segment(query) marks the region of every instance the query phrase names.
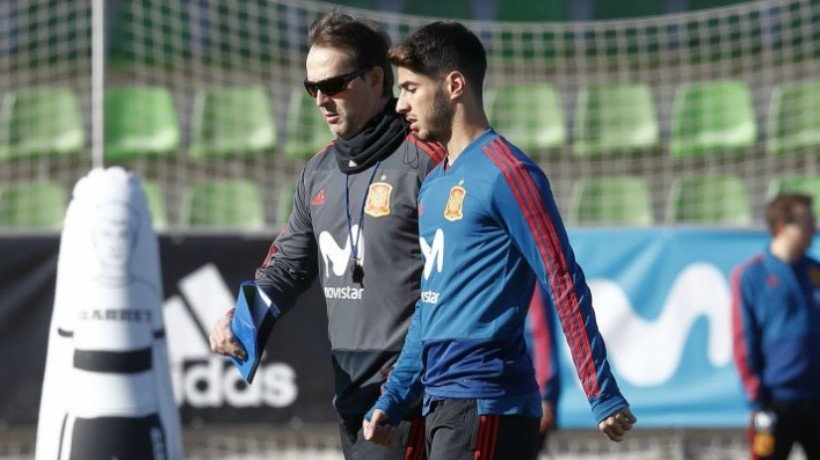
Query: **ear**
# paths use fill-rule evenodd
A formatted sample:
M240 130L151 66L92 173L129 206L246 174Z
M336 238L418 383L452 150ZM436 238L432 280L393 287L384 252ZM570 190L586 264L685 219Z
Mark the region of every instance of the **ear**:
M446 85L450 95L450 100L459 100L465 96L467 89L467 84L465 76L460 72L456 71L452 71L445 77Z
M380 93L383 85L384 77L384 71L380 66L376 66L371 69L369 73L371 77L370 85L379 89Z

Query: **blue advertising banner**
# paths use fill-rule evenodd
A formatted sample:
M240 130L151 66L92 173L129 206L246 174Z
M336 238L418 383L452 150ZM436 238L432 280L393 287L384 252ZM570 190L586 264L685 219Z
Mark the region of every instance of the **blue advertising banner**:
M738 231L670 229L573 229L569 236L578 261L584 270L591 289L598 323L606 342L609 359L621 389L643 427L698 426L745 426L748 419L746 404L732 355L730 274L734 267L766 249L770 237L763 231ZM559 403L559 423L566 428L589 427L594 426L589 406L581 388L562 334L558 341L561 351L561 374L562 394ZM811 253L816 256L820 253L820 239L816 239Z

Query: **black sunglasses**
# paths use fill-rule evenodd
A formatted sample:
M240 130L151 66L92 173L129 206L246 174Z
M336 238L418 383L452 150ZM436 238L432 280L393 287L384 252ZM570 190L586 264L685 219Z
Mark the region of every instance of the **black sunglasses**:
M353 80L363 75L371 69L366 68L363 69L329 78L316 82L312 82L306 79L304 81L304 86L309 95L315 98L319 89L326 95L332 96L346 89L348 84Z

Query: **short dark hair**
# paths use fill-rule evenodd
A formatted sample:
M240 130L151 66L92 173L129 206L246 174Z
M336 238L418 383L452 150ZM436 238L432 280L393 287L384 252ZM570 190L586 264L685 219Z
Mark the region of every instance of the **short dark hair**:
M390 62L398 66L404 67L414 72L434 78L440 78L452 71L458 71L464 74L477 97L481 100L483 83L487 67L486 51L479 38L462 24L454 21L438 21L426 25L390 49L389 54Z
M770 232L774 234L775 225L779 223L794 223L798 217L798 211L801 207L810 212L812 208L813 201L811 196L797 193L783 193L774 198L767 204L766 211L766 219Z
M314 46L327 47L352 52L360 70L376 67L382 68L384 76L382 97L389 97L393 95L393 78L392 69L387 58L387 53L390 46L390 39L383 29L374 22L356 18L333 9L317 19L311 24L308 34L308 46Z

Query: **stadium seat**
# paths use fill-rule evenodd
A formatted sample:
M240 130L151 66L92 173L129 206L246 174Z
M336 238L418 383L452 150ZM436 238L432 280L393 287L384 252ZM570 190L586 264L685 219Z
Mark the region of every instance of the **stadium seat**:
M146 195L147 205L152 217L152 222L154 230L161 230L166 228L168 223L165 201L161 187L157 183L150 181L142 181L141 184Z
M180 129L172 95L167 89L158 87L126 87L106 90L105 99L105 155L107 160L118 161L142 157L153 157L171 153L178 149L180 141Z
M496 19L503 22L565 22L569 20L569 13L567 7L567 2L563 0L559 0L536 2L529 0L499 0L497 8Z
M772 97L769 115L769 134L767 149L770 154L782 154L809 151L815 153L820 149L820 81L785 84L775 88Z
M315 104L315 99L311 97L304 91L295 91L291 96L288 109L288 118L287 141L285 147L285 154L294 159L307 159L314 155L334 138L323 116Z
M705 176L695 178L677 179L673 181L667 211L667 221L671 223L684 223L746 225L752 223L752 217L749 199L742 179L735 176Z
M733 149L745 148L754 145L757 135L757 131L754 112L749 91L745 83L738 81L715 81L686 84L681 85L677 90L673 107L670 146L670 154L677 157L718 153Z
M471 19L473 15L472 9L469 0L450 0L446 1L436 0L405 0L401 12L408 15L455 19Z
M277 226L282 226L287 224L290 215L293 207L293 196L296 190L296 186L297 182L294 180L284 184L280 190L278 211L277 218Z
M10 184L0 189L0 227L9 227L19 229L57 230L62 227L67 205L67 194L59 183L51 181L36 181L25 183L16 183Z
M592 14L594 20L610 20L662 15L664 12L663 0L643 0L621 1L613 1L599 0L594 2Z
M190 156L195 159L218 156L228 156L259 153L269 151L273 148L276 141L276 130L267 90L258 84L250 86L236 86L203 90L196 95L192 117L192 144L190 150Z
M582 88L579 94L575 116L573 154L577 156L602 155L652 148L659 143L659 127L652 95L650 88L642 84L625 84L621 85L598 85Z
M803 176L781 177L772 179L770 183L767 195L771 199L781 193L790 192L806 194L813 198L813 209L815 216L820 217L820 175L816 176Z
M566 132L563 112L559 95L553 86L547 83L504 84L493 89L487 96L488 115L491 125L526 153L533 154L532 150L555 148L563 146L566 139Z
M19 159L76 153L83 149L85 141L85 134L78 99L74 92L68 88L51 87L26 89L10 92L4 99L0 116L2 127L0 135L0 159Z
M226 228L236 228L249 230L262 228L265 223L262 198L258 187L254 182L247 180L216 180L212 181L203 181L192 184L185 193L181 215L182 224L191 227Z
M571 200L570 221L577 224L608 224L649 225L653 222L649 189L643 178L632 176L614 176L612 177L590 178L578 180L575 184Z

